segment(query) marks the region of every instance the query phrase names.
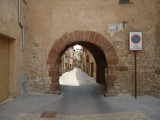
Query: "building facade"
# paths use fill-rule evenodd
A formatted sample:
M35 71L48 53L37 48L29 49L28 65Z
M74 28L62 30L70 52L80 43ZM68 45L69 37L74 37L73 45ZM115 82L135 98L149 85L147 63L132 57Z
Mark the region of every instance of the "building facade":
M74 67L74 50L72 46L71 48L70 48L66 51L65 52L62 56L61 59L60 71L61 75L66 72L72 70Z
M61 57L60 71L59 69L61 76L64 73L72 70L76 67L80 68L80 69L91 77L93 77L96 81L96 63L93 56L87 49L82 47L83 46L76 45L72 47L71 47L65 51L65 52ZM77 46L79 47L76 47Z
M97 65L96 76L97 82L104 84L106 93L109 95L125 94L134 95L134 74L135 76L134 69L135 66L134 61L134 52L129 50L128 43L129 45L129 32L142 32L143 42L143 50L137 52L137 91L138 95L152 95L160 98L160 27L160 7L159 9L160 1L158 0L111 0L64 0L17 0L0 0L0 70L0 79L2 84L0 84L0 102L10 97L16 96L28 92L51 93L56 94L60 94L59 85L59 77L60 75L59 68L61 64L61 56L71 46L78 44L86 48L93 56Z
M96 63L92 54L85 48L83 48L82 61L81 69L91 77L93 77L96 81L96 71L97 71L96 67Z

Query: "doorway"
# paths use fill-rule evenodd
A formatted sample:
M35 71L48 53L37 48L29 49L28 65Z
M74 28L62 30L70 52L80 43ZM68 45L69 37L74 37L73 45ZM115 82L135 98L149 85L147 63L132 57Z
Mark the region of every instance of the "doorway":
M6 39L4 39L0 37L0 102L1 102L7 99L8 98L9 80L9 41Z

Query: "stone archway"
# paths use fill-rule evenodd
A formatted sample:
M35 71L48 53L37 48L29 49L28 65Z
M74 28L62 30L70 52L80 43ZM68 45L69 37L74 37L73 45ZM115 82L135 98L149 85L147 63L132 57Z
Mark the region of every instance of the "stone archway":
M60 58L62 53L71 45L78 42L86 43L87 42L94 45L102 51L105 57L107 65L107 75L105 79L106 93L109 95L114 95L116 94L116 90L114 88L114 82L117 78L117 76L115 73L115 68L118 63L118 58L115 50L112 44L103 36L99 33L92 31L74 31L70 33L65 33L62 37L56 40L55 41L50 51L48 56L47 63L48 64L50 65L49 75L52 79L51 80L51 84L50 89L53 94L58 94L60 93L59 88L59 66L61 61Z

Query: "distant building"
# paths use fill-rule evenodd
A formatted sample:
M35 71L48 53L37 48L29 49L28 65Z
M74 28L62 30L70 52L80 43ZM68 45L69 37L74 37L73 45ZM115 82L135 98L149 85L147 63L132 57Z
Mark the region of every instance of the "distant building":
M78 67L79 68L90 76L94 78L95 80L96 78L96 63L92 54L85 48L81 46L75 46L71 47L67 50L65 52L62 56L61 59L61 65L60 70L61 74L62 74L73 69L74 67Z
M96 72L97 68L96 67L96 63L92 54L85 48L83 48L82 63L81 67L83 71L87 73L88 75L92 77L96 80Z
M73 69L74 67L74 50L72 46L71 48L70 48L66 51L65 52L61 57L61 61L60 72L62 74Z

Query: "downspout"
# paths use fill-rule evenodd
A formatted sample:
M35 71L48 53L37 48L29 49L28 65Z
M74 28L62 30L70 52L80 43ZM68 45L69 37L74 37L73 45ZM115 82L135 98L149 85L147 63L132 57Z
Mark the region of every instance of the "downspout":
M21 29L21 33L22 45L22 51L24 48L24 27L21 22L21 0L18 0L18 23Z
M18 0L18 23L21 29L21 39L22 45L21 43L22 47L21 45L22 49L22 53L24 50L24 26L22 22L21 24L21 0ZM27 81L28 83L28 75L25 71L24 74L22 71L22 89L23 93L28 93L28 90L29 92Z

